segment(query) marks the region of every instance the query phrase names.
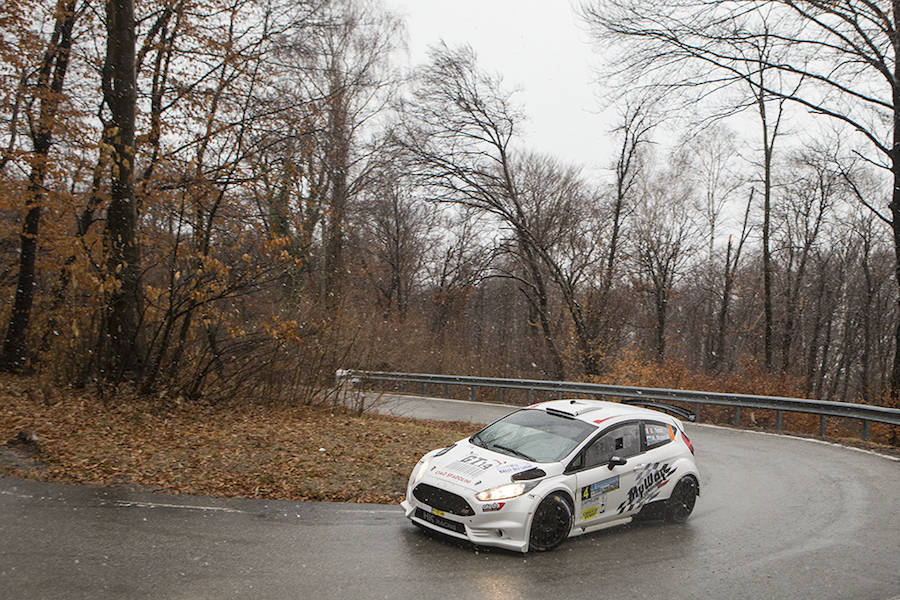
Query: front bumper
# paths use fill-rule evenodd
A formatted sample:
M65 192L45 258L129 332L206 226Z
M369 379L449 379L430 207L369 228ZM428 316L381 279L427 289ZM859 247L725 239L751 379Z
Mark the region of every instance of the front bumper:
M528 552L528 534L535 498L530 494L503 501L503 508L485 512L484 508L497 503L481 502L474 498L474 494L462 493L460 489L453 489L452 493L462 495L474 510L473 516L461 516L436 509L418 500L409 488L406 499L400 503L407 518L416 523L431 530L480 545L499 547L520 552Z

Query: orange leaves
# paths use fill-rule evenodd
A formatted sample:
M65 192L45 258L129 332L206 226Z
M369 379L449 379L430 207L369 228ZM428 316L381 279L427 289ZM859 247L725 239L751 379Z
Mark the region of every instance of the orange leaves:
M466 424L431 423L374 416L354 417L335 410L298 407L287 404L231 401L213 406L143 398L117 398L104 404L96 395L60 389L50 404L43 393L25 393L36 388L35 380L0 376L0 443L24 429L36 432L40 440L43 471L30 475L53 481L106 485L126 483L181 493L302 500L331 500L373 502L395 502L403 495L409 471L424 451L447 444L471 433L476 427ZM5 472L27 477L26 472L4 466Z
M281 340L295 343L299 343L303 340L300 334L300 325L297 320L290 319L286 320L279 320L274 318L263 325L268 335L277 340Z

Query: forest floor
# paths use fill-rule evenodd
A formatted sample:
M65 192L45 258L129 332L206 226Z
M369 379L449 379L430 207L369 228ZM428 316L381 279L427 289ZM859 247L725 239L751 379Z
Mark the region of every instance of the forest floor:
M318 408L250 400L211 404L124 395L102 398L96 391L63 389L43 384L36 378L0 374L0 473L45 481L108 486L121 485L179 494L295 500L394 503L404 496L409 473L422 454L474 433L480 426L466 423L424 421L365 414L360 416L341 408Z

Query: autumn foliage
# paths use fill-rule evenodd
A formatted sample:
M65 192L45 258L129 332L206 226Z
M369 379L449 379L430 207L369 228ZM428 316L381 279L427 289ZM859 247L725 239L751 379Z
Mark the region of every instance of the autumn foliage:
M524 112L502 78L480 67L472 49L435 46L426 65L406 75L397 67L402 23L374 0L291 1L140 0L132 18L89 0L27 0L0 7L0 298L4 368L111 398L119 387L142 397L214 402L265 397L306 405L326 403L336 368L356 368L601 381L883 403L889 389L896 305L891 286L891 242L882 223L855 203L853 191L878 194L880 182L862 165L840 172L827 148L799 146L769 167L780 174L772 201L772 255L765 258L768 284L761 282L757 180L751 169L734 167L740 141L722 125L688 137L670 154L651 150L659 116L651 102L622 99L620 123L604 142L617 148L609 180L598 183L576 168L524 144Z

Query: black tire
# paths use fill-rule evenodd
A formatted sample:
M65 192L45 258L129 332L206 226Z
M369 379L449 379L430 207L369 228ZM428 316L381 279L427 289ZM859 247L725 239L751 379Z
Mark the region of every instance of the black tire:
M673 523L684 523L692 512L698 495L698 488L696 479L691 476L687 476L678 481L670 497L666 502L665 515L666 521Z
M551 550L564 541L568 536L574 521L573 508L562 494L555 493L548 496L541 501L536 510L532 521L529 539L529 549L541 552Z

